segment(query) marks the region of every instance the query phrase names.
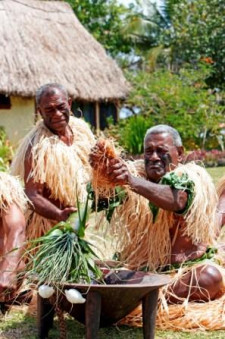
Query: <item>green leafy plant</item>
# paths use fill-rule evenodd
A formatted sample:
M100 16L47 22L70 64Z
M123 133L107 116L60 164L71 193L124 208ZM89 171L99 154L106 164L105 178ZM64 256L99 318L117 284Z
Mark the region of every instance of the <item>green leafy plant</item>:
M116 56L121 53L125 53L126 54L130 52L132 48L132 44L130 43L129 39L125 37L123 30L123 24L127 17L130 13L130 9L125 6L120 2L116 0L65 0L70 4L79 20L84 26L104 47L108 53L115 57Z
M129 79L132 83L132 89L126 104L132 108L137 107L140 113L144 118L148 127L158 124L167 124L177 129L180 133L183 140L184 144L187 149L199 148L203 149L212 147L213 148L219 147L217 136L221 133L221 124L223 121L224 106L219 104L216 97L207 87L205 80L210 71L204 64L200 64L195 69L187 65L178 72L180 73L174 73L167 70L162 70L151 73L141 71L134 75L130 75Z
M131 154L139 154L143 153L143 141L146 131L149 127L149 122L147 118L145 116L141 115L134 115L136 116L131 116L127 121L125 127L121 131L121 136L123 147Z
M37 280L41 284L46 284L57 285L65 282L82 283L89 283L93 280L100 280L102 273L95 263L94 259L97 257L92 248L92 245L84 239L86 222L88 217L88 197L84 206L78 202L77 205L78 209L76 213L71 214L67 220L59 223L43 236L30 242L31 247L27 253L29 255L30 259L26 269L30 280Z
M212 66L207 82L212 87L224 87L225 54L224 43L224 17L225 5L223 0L191 0L168 1L164 4L174 2L173 10L170 16L170 29L164 29L161 33L161 38L159 43L162 43L171 50L171 63L175 66L183 65L186 62L193 64L193 65L197 63L201 60Z
M12 159L13 155L13 151L12 147L9 142L9 141L6 136L6 134L4 128L0 126L0 171L6 171L8 168Z

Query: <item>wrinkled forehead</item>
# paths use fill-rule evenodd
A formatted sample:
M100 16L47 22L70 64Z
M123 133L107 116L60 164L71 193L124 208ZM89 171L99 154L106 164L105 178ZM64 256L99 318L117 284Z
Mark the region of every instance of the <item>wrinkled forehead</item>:
M161 145L168 146L174 146L174 141L172 136L167 132L161 132L159 133L150 133L150 134L146 136L144 143L144 148L146 148L152 146L156 147L157 146L163 146Z
M45 105L49 102L53 101L54 102L64 102L68 101L67 95L64 92L57 88L51 88L44 92L40 98L39 105Z

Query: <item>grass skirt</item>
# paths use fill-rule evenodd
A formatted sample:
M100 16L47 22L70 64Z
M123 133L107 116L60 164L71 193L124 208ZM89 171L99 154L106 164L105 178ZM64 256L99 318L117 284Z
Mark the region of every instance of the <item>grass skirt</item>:
M196 329L201 330L218 330L225 329L225 293L220 298L206 302L190 302L185 298L181 304L167 304L165 296L170 284L160 289L156 322L156 328L163 330L187 331ZM123 319L119 323L119 325L125 325L135 327L142 327L142 306L140 305ZM177 273L173 275L171 284L183 274L187 272L187 269L182 269ZM210 265L216 266L220 271L225 281L225 268L211 262ZM190 268L193 269L205 264L201 263Z
M23 213L24 212L27 206L28 199L25 194L23 190L22 186L17 178L4 172L0 172L0 210L4 210L6 211L8 207L12 204L16 204L20 209Z

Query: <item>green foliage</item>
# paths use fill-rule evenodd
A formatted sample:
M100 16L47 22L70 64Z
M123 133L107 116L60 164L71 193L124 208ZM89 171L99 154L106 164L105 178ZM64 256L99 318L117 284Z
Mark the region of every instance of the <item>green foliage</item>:
M224 43L225 33L225 22L224 18L225 12L225 0L165 0L161 6L160 11L152 0L139 0L140 5L136 11L132 13L126 23L127 31L138 50L137 54L141 55L145 66L154 61L154 69L158 66L166 64L171 70L178 70L185 63L196 65L199 61L203 61L207 64L212 64L211 72L207 80L209 87L223 87L225 83L225 47ZM157 54L156 56L154 50L157 47Z
M79 20L89 31L105 48L111 55L115 56L119 53L129 53L131 50L131 45L128 39L124 37L123 30L123 22L128 14L130 13L130 10L121 4L119 4L117 0L65 0L70 4Z
M162 31L161 42L158 43L171 47L171 62L178 65L184 62L194 63L203 60L207 63L212 64L212 73L208 82L212 86L218 86L225 83L225 79L224 75L225 71L225 47L224 43L225 35L225 22L224 18L225 12L225 4L224 0L183 0L181 1L174 1L173 9L170 17L171 25L169 28Z
M73 282L90 283L92 279L97 279L101 278L102 274L100 270L96 265L94 260L96 257L91 244L84 239L86 225L88 217L88 209L89 193L84 206L77 200L77 211L71 214L66 221L62 221L55 225L51 230L41 237L30 241L31 249L26 252L25 256L30 257L25 269L26 273L28 273L30 281L37 279L40 284L47 283L54 285L57 288L59 284L66 282Z
M133 43L136 50L137 54L141 54L153 47L158 45L158 38L161 31L161 28L167 26L167 23L164 17L158 9L155 2L148 1L145 0L141 1L137 1L137 6L127 18L124 27L124 33L130 38Z
M208 76L210 69L204 65L199 65L197 69L188 68L184 68L180 70L179 74L175 74L169 71L163 70L157 71L153 73L140 72L135 75L129 75L129 80L133 83L133 88L128 99L127 104L131 107L137 107L140 111L141 116L136 117L129 119L120 134L122 145L130 151L135 149L135 153L139 153L142 151L139 146L141 138L143 140L146 130L153 125L160 124L169 124L179 131L187 149L198 148L208 148L218 146L217 136L220 131L220 125L223 121L223 117L224 107L217 104L215 96L207 89L204 79ZM137 143L137 147L133 146Z
M130 154L134 155L135 154L143 154L143 139L146 132L149 127L149 118L145 116L137 114L134 115L126 119L119 120L118 124L114 125L110 123L108 129L104 130L105 137L111 137L116 140L123 149Z
M121 130L121 134L122 144L123 146L129 153L134 154L139 154L143 153L143 139L146 132L149 126L148 121L144 116L140 115L134 115L128 119L124 129Z
M162 11L166 21L169 23L171 23L173 16L175 12L175 6L183 1L184 0L164 0L164 1L161 5L161 11Z
M3 127L0 127L0 171L6 171L8 168L12 159L13 154L13 150L11 145L10 145L9 141L6 136L6 134Z

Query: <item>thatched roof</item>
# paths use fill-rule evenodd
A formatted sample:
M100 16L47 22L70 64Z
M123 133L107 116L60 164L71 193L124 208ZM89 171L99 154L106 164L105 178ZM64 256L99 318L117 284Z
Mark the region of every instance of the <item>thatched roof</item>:
M110 100L125 97L128 91L128 86L122 72L114 61L108 56L103 48L87 31L77 19L68 3L56 1L16 0L0 0L0 93L29 97L33 96L37 88L45 83L56 82L65 85L72 97L88 101Z

